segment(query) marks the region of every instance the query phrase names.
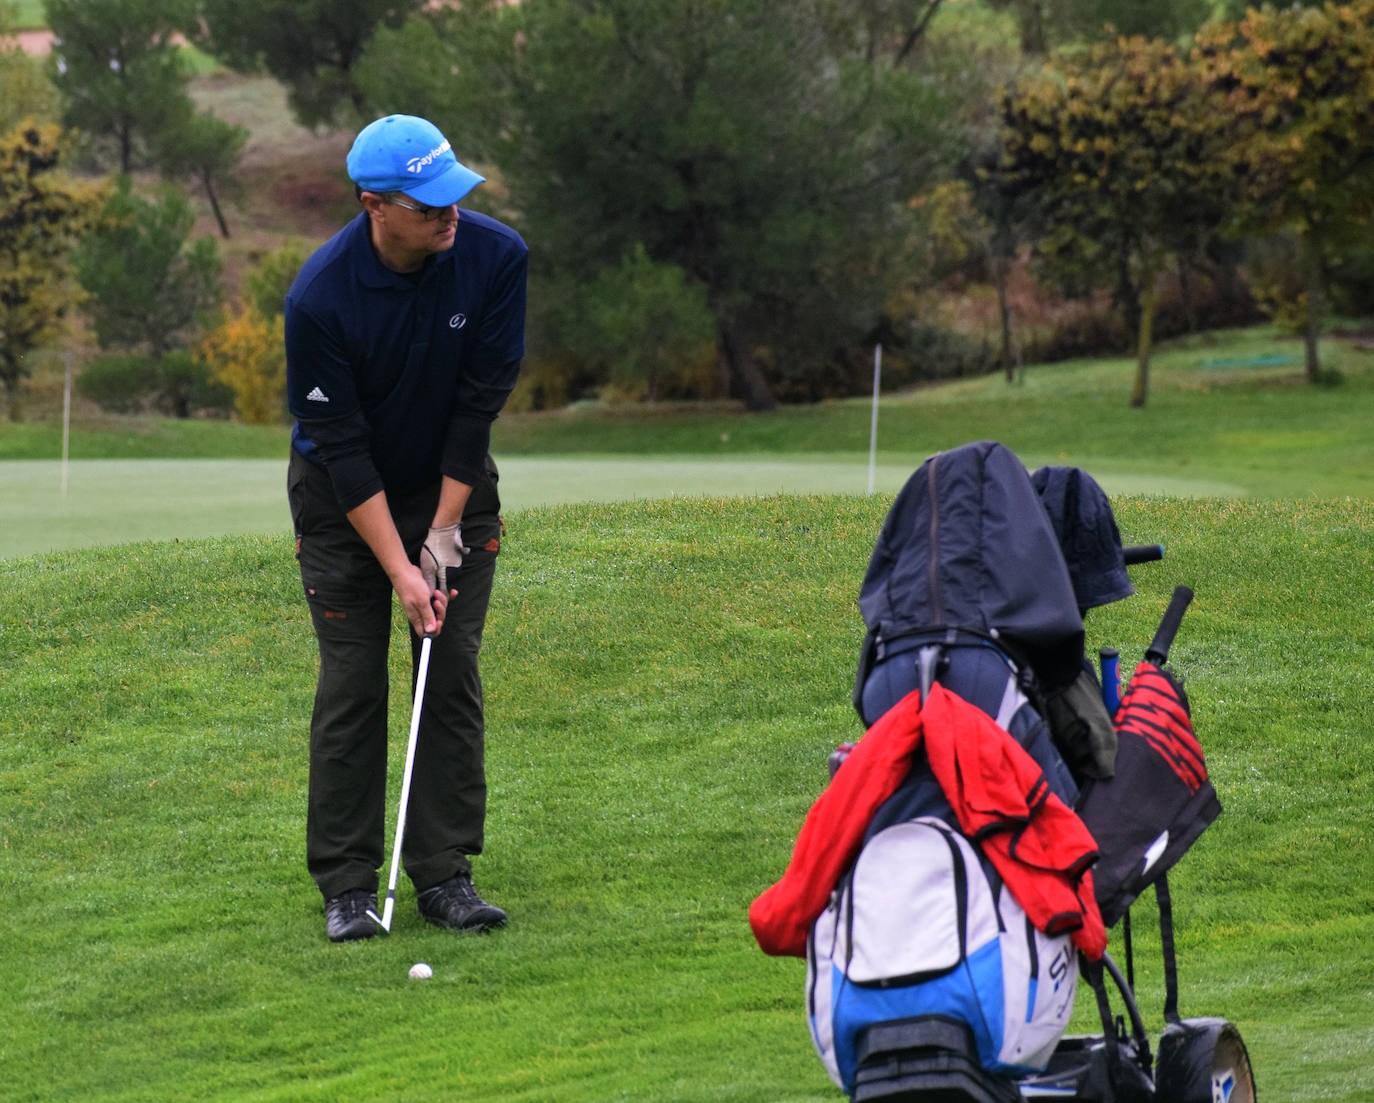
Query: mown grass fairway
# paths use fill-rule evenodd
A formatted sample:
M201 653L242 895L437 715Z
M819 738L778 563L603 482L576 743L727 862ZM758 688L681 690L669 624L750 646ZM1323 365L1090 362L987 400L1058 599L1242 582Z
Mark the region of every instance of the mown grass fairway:
M477 884L512 913L511 928L487 938L460 938L421 925L404 886L392 937L340 948L324 941L318 897L302 866L306 733L314 646L286 541L255 537L89 550L0 563L0 711L8 729L0 748L0 886L7 904L0 1048L6 1098L18 1101L291 1100L836 1100L803 1026L800 963L759 954L745 922L749 900L780 874L834 742L858 734L848 698L860 628L854 597L887 502L883 498L794 496L548 508L512 514L486 646L492 817ZM1368 502L1288 504L1125 498L1116 503L1125 538L1167 544L1166 562L1135 569L1138 596L1089 616L1090 643L1113 642L1137 658L1176 582L1194 584L1199 596L1174 649L1226 811L1178 868L1174 881L1185 1014L1231 1016L1246 1034L1266 1103L1367 1100L1374 1057L1374 890L1368 877L1374 761L1363 691L1368 678L1374 515ZM1157 1032L1161 997L1148 908L1137 908L1141 1003ZM394 708L393 810L407 708L398 687ZM435 966L433 981L410 982L406 969L420 959Z
M180 541L227 535L290 533L283 460L82 460L69 465L67 494L62 494L61 464L38 461L0 462L0 557L145 541ZM501 492L506 511L580 502L620 502L667 497L754 496L787 493L866 494L868 465L855 457L803 454L738 457L517 456L501 460ZM1100 477L1109 493L1144 493L1180 496L1235 496L1243 488L1216 480L1139 472ZM920 458L897 463L886 457L875 469L875 493L892 496L910 476Z

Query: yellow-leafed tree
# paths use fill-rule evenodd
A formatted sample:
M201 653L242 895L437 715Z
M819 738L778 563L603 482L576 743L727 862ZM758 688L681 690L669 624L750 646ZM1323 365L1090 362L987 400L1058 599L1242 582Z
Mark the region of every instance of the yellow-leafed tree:
M196 352L198 357L209 366L211 378L229 387L233 393L236 415L245 423L263 425L281 422L285 409L285 376L286 372L281 314L266 319L256 310L249 308L230 315L198 345Z
M1091 280L1099 286L1114 285L1114 296L1136 338L1137 370L1130 404L1146 404L1157 279L1171 258L1194 249L1221 225L1225 214L1219 199L1225 177L1219 155L1225 140L1225 118L1210 109L1202 77L1174 45L1138 36L1057 53L1043 68L1018 80L1005 99L1003 187L1009 195L1031 195L1044 229L1036 245L1043 264L1067 285Z
M80 236L92 226L103 206L106 184L73 180L62 169L63 158L73 145L72 135L56 125L26 120L0 136L0 375L11 420L20 420L19 383L31 374L31 353L60 335L63 318L75 298L69 257Z
M1374 0L1353 0L1314 7L1251 7L1240 21L1215 24L1200 34L1195 51L1198 68L1217 99L1218 111L1231 120L1231 135L1222 159L1232 185L1229 206L1235 232L1261 235L1286 232L1296 237L1304 291L1290 291L1288 310L1302 318L1308 380L1323 379L1318 343L1328 279L1351 242L1367 242L1374 222L1374 135L1369 124L1374 108Z

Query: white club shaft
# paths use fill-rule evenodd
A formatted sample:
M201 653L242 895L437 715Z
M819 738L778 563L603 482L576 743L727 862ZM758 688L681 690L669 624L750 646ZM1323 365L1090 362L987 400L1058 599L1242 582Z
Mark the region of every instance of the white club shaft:
M389 932L399 871L411 782L413 771L424 692L431 650L432 638L427 636L423 638L417 675L394 842L389 875L388 890L380 925Z

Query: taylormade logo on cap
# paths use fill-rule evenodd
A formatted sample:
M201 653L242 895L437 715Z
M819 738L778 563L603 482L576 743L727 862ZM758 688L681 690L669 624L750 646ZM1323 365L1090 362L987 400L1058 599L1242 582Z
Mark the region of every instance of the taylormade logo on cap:
M424 168L433 163L435 159L451 149L450 143L445 139L440 146L432 150L424 158L412 158L406 165L406 172L418 174L423 172Z
M442 207L457 203L484 178L456 160L449 142L433 123L421 118L407 115L390 115L372 122L358 134L346 159L349 177L363 190L375 192L401 192L427 206Z

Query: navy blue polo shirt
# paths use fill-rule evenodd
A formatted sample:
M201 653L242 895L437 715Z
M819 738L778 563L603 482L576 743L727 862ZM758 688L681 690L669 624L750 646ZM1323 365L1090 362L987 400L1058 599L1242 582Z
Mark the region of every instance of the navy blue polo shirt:
M314 253L301 269L286 298L285 321L288 406L295 419L292 447L329 471L342 508L349 511L382 489L403 493L418 489L446 474L472 486L480 477L492 423L510 394L523 353L527 248L517 232L480 213L461 210L452 248L429 257L419 273L400 275L383 266L371 243L369 218L364 211Z

